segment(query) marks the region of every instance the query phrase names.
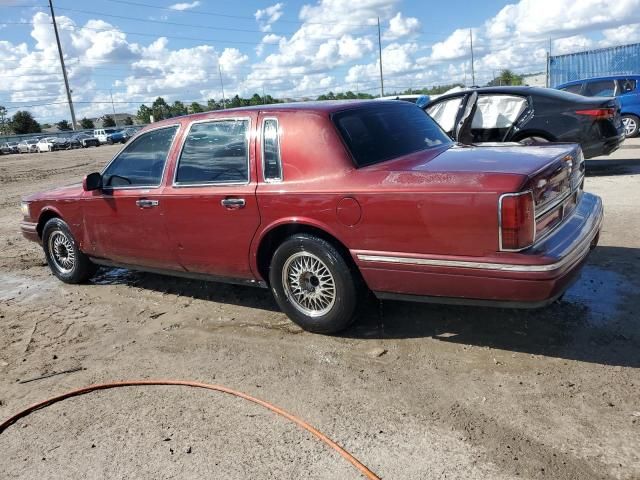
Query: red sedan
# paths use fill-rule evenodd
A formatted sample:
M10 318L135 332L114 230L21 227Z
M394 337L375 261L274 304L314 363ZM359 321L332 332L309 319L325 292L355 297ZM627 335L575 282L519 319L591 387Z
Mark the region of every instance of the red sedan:
M381 298L518 307L540 307L559 297L574 279L597 241L604 213L600 198L583 192L584 160L579 146L573 144L470 146L455 145L419 107L405 102L362 102L309 103L267 106L203 113L159 122L140 132L100 173L92 173L80 184L33 195L24 200L22 230L26 237L42 244L51 271L64 282L79 283L91 278L99 264L181 276L269 287L283 311L306 330L328 333L343 330L354 320L361 294L367 288Z

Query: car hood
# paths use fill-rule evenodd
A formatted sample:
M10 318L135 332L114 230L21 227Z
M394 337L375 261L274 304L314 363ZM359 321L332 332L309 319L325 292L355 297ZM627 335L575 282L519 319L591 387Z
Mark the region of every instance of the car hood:
M24 197L24 201L28 202L57 199L68 199L82 197L83 191L82 183L75 183L65 186L57 187L53 189L37 193Z

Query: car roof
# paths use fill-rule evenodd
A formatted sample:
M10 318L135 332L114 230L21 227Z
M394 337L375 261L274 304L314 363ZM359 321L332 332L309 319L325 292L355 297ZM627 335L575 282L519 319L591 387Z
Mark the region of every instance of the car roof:
M574 85L589 81L613 80L620 79L633 79L640 80L640 74L633 74L627 75L621 74L619 75L615 75L595 77L590 77L582 79L566 82L559 85L554 88L560 88L566 86Z
M326 114L330 114L354 108L370 106L380 107L385 104L394 105L411 106L413 103L405 102L399 102L396 100L385 100L381 101L373 99L367 100L336 100L300 102L296 102L277 104L268 104L215 110L211 111L180 116L162 120L151 124L155 128L165 125L169 125L174 124L178 121L184 119L196 120L209 118L213 114L218 115L239 113L256 112L282 112L286 111L295 112L312 112Z
M527 86L503 86L499 87L479 87L469 88L440 96L432 100L426 107L444 100L475 92L482 94L493 93L493 94L516 95L537 96L550 97L561 100L582 102L586 100L585 97L567 92L562 91L551 88Z

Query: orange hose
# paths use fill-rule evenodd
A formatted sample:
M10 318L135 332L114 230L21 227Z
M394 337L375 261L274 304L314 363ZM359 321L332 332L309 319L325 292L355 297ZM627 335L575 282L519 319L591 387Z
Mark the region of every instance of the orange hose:
M171 380L135 380L91 385L83 388L77 389L35 404L17 413L0 424L0 435L4 432L7 428L18 420L38 410L63 400L95 391L130 386L145 386L152 385L156 386L171 385L201 388L226 393L250 401L286 418L312 434L327 445L336 451L362 473L368 480L380 480L382 479L342 447L314 427L290 413L265 401L249 395L223 386L198 382Z

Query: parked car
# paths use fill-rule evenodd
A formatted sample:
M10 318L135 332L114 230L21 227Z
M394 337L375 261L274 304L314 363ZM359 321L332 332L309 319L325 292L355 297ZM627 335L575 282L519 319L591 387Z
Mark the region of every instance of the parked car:
M145 129L113 158L102 172L88 174L82 183L30 196L22 201L24 237L41 243L53 274L66 283L80 283L93 275L98 265L117 266L191 278L217 280L270 288L283 312L305 329L317 332L337 332L349 326L357 312L363 286L382 298L519 307L542 307L560 296L577 275L598 238L603 216L601 199L583 191L584 161L580 147L574 144L463 146L455 143L418 107L406 102L349 101L288 104L223 110L164 120Z
M107 143L109 144L122 143L122 144L126 143L131 136L126 130L119 130L121 131L116 131L112 133L107 136Z
M114 129L95 129L93 133L94 137L98 139L101 144L106 144L109 135L117 131Z
M464 143L499 142L518 142L526 144L545 142L566 142L579 143L586 158L609 154L619 148L625 137L620 112L620 105L615 98L589 98L552 89L533 87L488 87L470 89L442 96L427 104L426 110L454 140Z
M55 151L56 147L55 137L46 137L38 140L36 144L36 148L38 153Z
M619 99L621 106L622 121L624 125L626 137L630 138L638 136L640 129L640 75L618 75L616 76L600 77L570 82L560 85L557 88L564 91L591 97L615 96Z
M37 144L39 139L31 138L33 139L27 139L23 140L18 143L18 147L19 153L33 153L38 152Z
M7 142L3 143L1 147L0 147L3 154L6 154L19 153L18 142Z
M71 143L69 138L63 137L54 137L53 140L53 150L66 150L71 148Z
M98 147L100 145L100 141L94 136L84 133L80 133L75 135L71 139L71 141L74 146L85 148L92 146Z

